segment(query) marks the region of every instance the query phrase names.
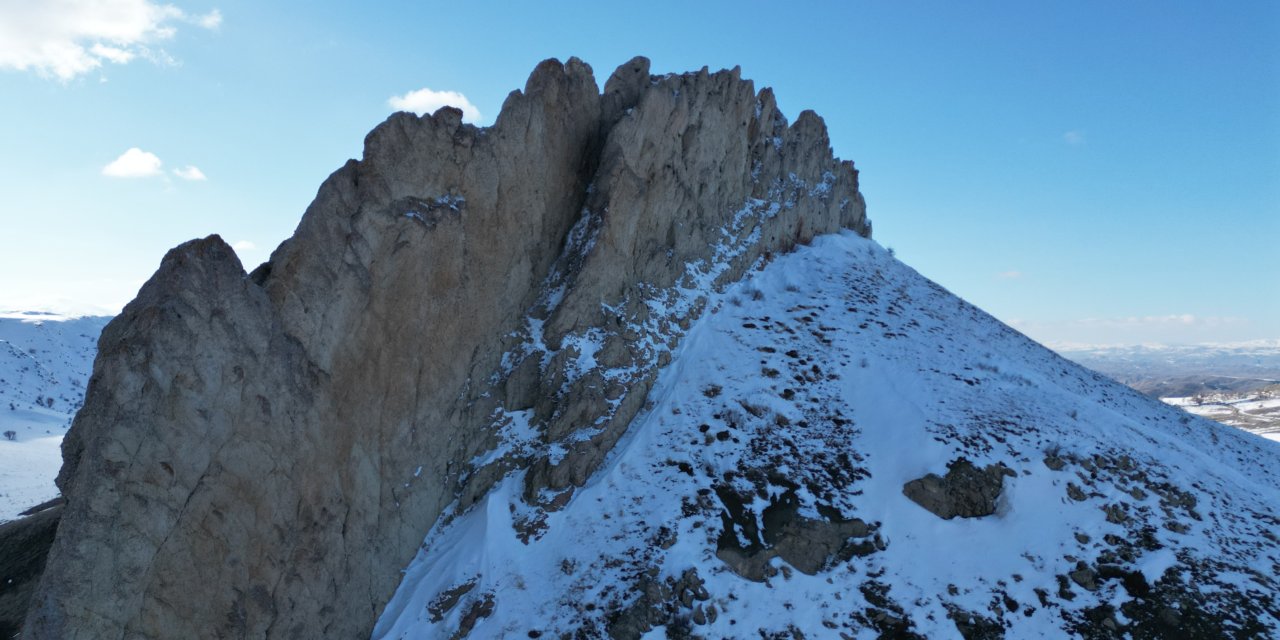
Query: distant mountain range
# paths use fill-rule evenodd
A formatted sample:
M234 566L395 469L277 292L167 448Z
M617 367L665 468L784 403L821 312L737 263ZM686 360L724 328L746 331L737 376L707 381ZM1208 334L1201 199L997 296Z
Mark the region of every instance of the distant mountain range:
M1183 397L1215 393L1246 393L1280 382L1280 340L1258 340L1248 342L1192 345L1073 345L1059 346L1055 349L1065 357L1107 375L1152 397Z
M1081 346L1059 347L1058 352L1068 358L1111 377L1139 391L1194 414L1273 439L1280 439L1280 340L1258 340L1249 342L1171 346L1163 345Z

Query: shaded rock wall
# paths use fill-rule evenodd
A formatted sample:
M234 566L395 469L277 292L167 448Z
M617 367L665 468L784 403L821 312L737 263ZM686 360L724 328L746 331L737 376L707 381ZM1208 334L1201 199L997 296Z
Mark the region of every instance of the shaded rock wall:
M55 535L62 508L60 502L20 519L0 524L0 638L14 638L20 630L32 596L43 570L47 555Z
M870 234L853 164L833 159L822 120L808 111L789 127L767 89L759 93L734 70L653 77L640 57L616 70L600 95L590 67L578 60L542 62L489 129L464 125L456 108L423 117L397 113L367 135L363 161L350 161L326 180L292 236L253 274L246 274L231 248L216 236L178 246L102 337L85 404L66 439L59 484L68 502L24 631L29 638L241 637L313 638L366 636L432 524L474 501L507 472L527 468L526 493L536 508L555 508L554 497L587 479L639 409L655 375L714 286L731 281L769 254L844 227ZM519 441L507 434L516 413L534 434Z

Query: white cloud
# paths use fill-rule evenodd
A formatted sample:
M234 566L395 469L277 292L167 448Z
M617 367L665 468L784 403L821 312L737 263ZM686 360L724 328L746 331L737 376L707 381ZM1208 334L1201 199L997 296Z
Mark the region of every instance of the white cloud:
M1083 132L1076 130L1068 131L1063 134L1063 139L1068 145L1077 146L1085 143L1085 137Z
M255 243L247 240L240 240L231 245L234 250L238 252L251 251L256 249Z
M1017 279L1023 276L1022 272L1015 270L1009 270L997 274L997 278L1004 279Z
M423 88L406 93L402 96L394 96L388 99L388 105L399 111L410 111L421 115L434 112L444 106L454 106L462 111L464 121L474 123L482 119L479 111L463 94L453 91L435 91L428 88Z
M162 162L155 154L134 147L129 149L102 169L103 176L122 178L135 178L156 176L162 174Z
M191 15L172 5L155 3L151 0L0 0L0 69L29 70L66 81L101 67L104 63L125 64L139 57L156 62L172 61L172 57L162 50L153 49L152 45L172 39L176 33L175 22L193 23L208 29L215 29L221 24L222 16L216 9L205 15Z
M174 169L173 174L182 179L190 181L203 181L207 180L206 175L198 168L189 164L188 166L182 168Z
M1217 327L1240 324L1247 321L1242 318L1227 316L1199 316L1185 313L1178 314L1116 317L1112 318L1082 318L1075 323L1084 326L1113 327L1187 326L1196 326Z
M1258 338L1257 325L1248 318L1237 316L1207 316L1188 313L1171 313L1162 315L1103 316L1055 320L1038 320L1011 322L1018 330L1057 350L1081 350L1093 345L1188 344L1237 341Z
M211 30L215 30L221 25L223 18L221 13L217 8L206 14L195 19L195 23L204 28Z
M104 45L99 43L93 45L90 49L90 53L96 56L117 64L125 64L132 60L136 55L136 53L115 47Z

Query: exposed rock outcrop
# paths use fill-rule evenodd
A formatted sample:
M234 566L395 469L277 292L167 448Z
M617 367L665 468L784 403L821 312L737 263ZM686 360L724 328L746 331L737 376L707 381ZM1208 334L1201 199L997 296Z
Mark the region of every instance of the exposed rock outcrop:
M692 624L704 624L709 619L714 620L718 613L714 603L708 602L711 597L695 568L686 570L678 578L668 577L665 581L653 578L659 572L655 569L640 576L637 587L640 596L630 607L611 616L608 626L609 637L618 640L637 640L657 626L666 626L666 637L683 638L696 637L689 628Z
M978 468L962 457L948 464L948 472L943 476L931 474L904 484L903 492L907 497L927 510L944 519L959 517L970 518L987 516L995 513L1005 477L1015 475L1012 471L1000 463Z
M801 487L779 475L766 477L758 472L748 472L759 487L758 493L742 495L729 485L717 485L716 494L722 507L721 520L723 528L717 542L716 556L734 572L748 580L762 581L778 572L772 565L773 558L780 558L801 572L810 575L855 556L867 556L883 546L883 542L876 533L876 527L856 518L842 517L838 509L818 504L819 517L807 517L800 514L800 501L795 492ZM768 499L768 506L760 510L759 517L747 507L757 499ZM766 488L770 485L781 486L782 490L774 495Z
M20 631L29 603L44 567L49 549L55 535L62 509L59 500L52 505L30 514L23 518L0 524L0 638L12 638Z
M841 517L834 509L826 508L822 518L805 517L799 513L799 504L794 487L769 500L769 506L763 509L758 524L756 515L745 507L755 496L743 497L724 485L717 487L716 493L724 508L721 514L723 528L717 544L717 555L732 571L749 580L762 581L778 572L770 562L775 558L780 558L803 573L812 575L829 566L857 555L870 555L883 543L875 535L875 527L859 519Z
M642 405L658 369L705 304L705 295L774 253L843 227L870 234L853 164L833 159L822 120L808 111L788 126L768 89L759 92L735 70L655 77L640 58L619 67L600 94L590 67L578 60L542 62L489 129L463 125L460 111L446 107L427 117L397 113L367 135L363 160L350 161L326 180L291 238L247 276L233 250L215 235L173 249L133 302L104 331L84 406L67 437L58 483L68 501L25 627L25 638L298 638L366 636L433 522L471 504L511 469L527 468L525 497L545 509L591 474ZM535 436L511 437L520 424Z

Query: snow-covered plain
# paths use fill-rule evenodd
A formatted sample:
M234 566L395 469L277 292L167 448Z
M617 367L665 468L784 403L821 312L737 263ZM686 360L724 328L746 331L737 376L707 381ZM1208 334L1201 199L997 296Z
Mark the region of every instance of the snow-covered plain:
M81 405L95 355L97 339L110 316L73 317L34 312L0 313L0 437L0 506L0 521L14 519L20 512L57 496L54 480L61 465L60 444L72 418Z
M1280 573L1280 445L1182 412L1065 360L928 281L868 240L843 234L822 237L710 297L709 310L690 328L638 416L602 468L557 511L531 506L522 499L522 471L513 472L479 503L436 524L375 628L374 638L523 637L598 637L619 631L638 608L662 610L648 636L866 638L900 632L900 637L957 638L987 629L1018 638L1127 633L1152 638L1177 629L1199 635L1280 636L1276 573ZM867 523L859 552L808 575L774 557L760 582L739 575L721 558L724 547L769 545L769 510L791 504L809 521ZM1011 470L993 516L944 520L904 497L903 484L929 473L941 474L960 456L979 466L1001 463ZM536 432L523 423L510 432L531 439ZM726 501L742 500L744 524Z
M1207 418L1274 440L1280 441L1280 383L1245 393L1214 393L1188 397L1173 397L1161 398L1164 402L1181 408L1187 412Z

